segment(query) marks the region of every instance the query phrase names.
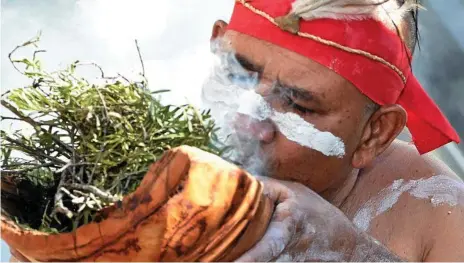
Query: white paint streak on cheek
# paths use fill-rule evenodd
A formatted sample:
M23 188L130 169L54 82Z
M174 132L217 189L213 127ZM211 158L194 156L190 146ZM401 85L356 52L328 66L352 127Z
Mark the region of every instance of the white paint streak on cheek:
M345 146L342 140L331 133L326 131L319 131L313 124L309 123L295 113L281 113L273 110L269 103L266 102L264 98L253 90L244 89L237 86L231 86L221 85L221 80L212 78L205 85L203 89L203 99L208 102L213 111L220 112L234 112L246 115L259 121L262 121L269 118L275 123L281 133L288 139L308 148L318 151L327 156L336 156L340 158L345 155Z
M345 146L342 140L331 133L326 131L327 132L320 131L311 124L307 122L297 114L291 113L286 113L274 112L271 118L277 126L282 134L292 141L296 142L301 145L318 151L327 156L332 156L343 157L345 153Z
M266 102L262 96L251 90L246 90L240 97L240 105L237 111L242 114L245 114L260 121L270 118L276 125L281 133L288 139L306 147L313 149L322 153L327 156L332 156L343 157L345 153L345 146L342 140L331 133L317 130L313 124L309 123L295 113L282 113L273 110L270 105Z

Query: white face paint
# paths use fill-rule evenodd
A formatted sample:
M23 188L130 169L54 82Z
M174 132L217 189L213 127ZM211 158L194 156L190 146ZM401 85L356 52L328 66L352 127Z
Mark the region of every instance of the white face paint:
M320 152L327 156L332 156L343 157L345 153L345 147L343 141L329 132L320 131L314 127L314 125L306 121L298 115L294 113L286 113L274 112L271 118L278 128L280 132L290 140L295 142L301 145Z
M267 119L272 120L282 134L288 139L301 145L312 149L318 151L327 156L343 157L345 153L345 146L342 140L331 133L326 131L320 131L312 124L306 121L298 115L292 112L286 113L278 112L272 109L262 96L258 94L253 90L244 89L236 86L230 87L221 86L217 83L207 86L208 90L204 90L205 95L212 101L220 102L229 106L229 111L235 108L237 113L243 114L260 121ZM227 89L227 91L220 91L223 89ZM218 96L220 94L223 96Z
M370 226L370 222L376 217L392 208L397 202L402 194L406 192L412 196L419 199L429 199L432 206L447 205L451 206L462 205L464 206L464 183L455 180L446 175L439 175L426 179L412 180L405 183L403 179L394 181L391 186L380 191L379 194L364 204L354 217L353 222L358 228L364 231L368 230Z

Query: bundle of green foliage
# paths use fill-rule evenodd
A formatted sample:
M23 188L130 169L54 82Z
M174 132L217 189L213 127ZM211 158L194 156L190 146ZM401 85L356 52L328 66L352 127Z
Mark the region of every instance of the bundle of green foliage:
M9 57L15 68L31 80L31 84L25 87L12 90L2 95L1 104L12 113L14 117L2 116L3 120L8 119L33 127L27 136L22 130L11 132L1 131L2 149L2 171L1 175L2 189L2 212L26 227L54 233L71 231L80 226L94 220L99 220L98 211L119 200L125 195L136 189L151 163L155 161L168 149L182 145L191 145L218 155L223 148L217 146L215 138L216 129L208 111L200 112L191 105L176 106L163 104L153 95L167 90L150 92L143 73L141 82L131 81L120 75L116 77L105 77L102 69L97 64L89 64L100 70L104 84L93 84L76 74L76 69L87 64L76 61L63 70L48 72L43 69L36 55L42 50L35 50L32 59L12 59L12 55L17 49L37 45L39 36L13 49ZM143 66L143 61L137 44L137 49Z

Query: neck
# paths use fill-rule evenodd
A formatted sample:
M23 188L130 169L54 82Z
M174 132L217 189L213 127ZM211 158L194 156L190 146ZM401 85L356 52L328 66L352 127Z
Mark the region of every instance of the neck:
M358 178L360 171L359 169L353 169L353 170L347 178L343 181L335 186L335 187L327 189L327 190L321 193L321 196L333 205L337 207L340 207L350 194L353 188L354 188Z

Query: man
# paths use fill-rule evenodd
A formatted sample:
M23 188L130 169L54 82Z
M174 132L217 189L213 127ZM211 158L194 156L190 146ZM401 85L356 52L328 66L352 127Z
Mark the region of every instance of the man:
M257 77L256 91L263 99L259 104L266 109L266 114L251 114L246 110L240 112L236 125L242 134L254 136L259 142L259 149L269 177L262 178L269 195L277 204L274 216L266 234L257 245L237 261L464 261L464 186L458 177L442 163L431 156L424 154L452 141L459 142L457 134L411 73L410 59L416 43L417 25L416 6L411 1L375 0L237 0L230 24L218 20L214 25L212 39L214 43L220 43L217 52L234 52L236 59L249 74ZM407 125L415 143L409 144L395 140ZM305 141L304 132L313 139ZM324 148L324 142L333 145ZM247 104L241 98L238 103Z

